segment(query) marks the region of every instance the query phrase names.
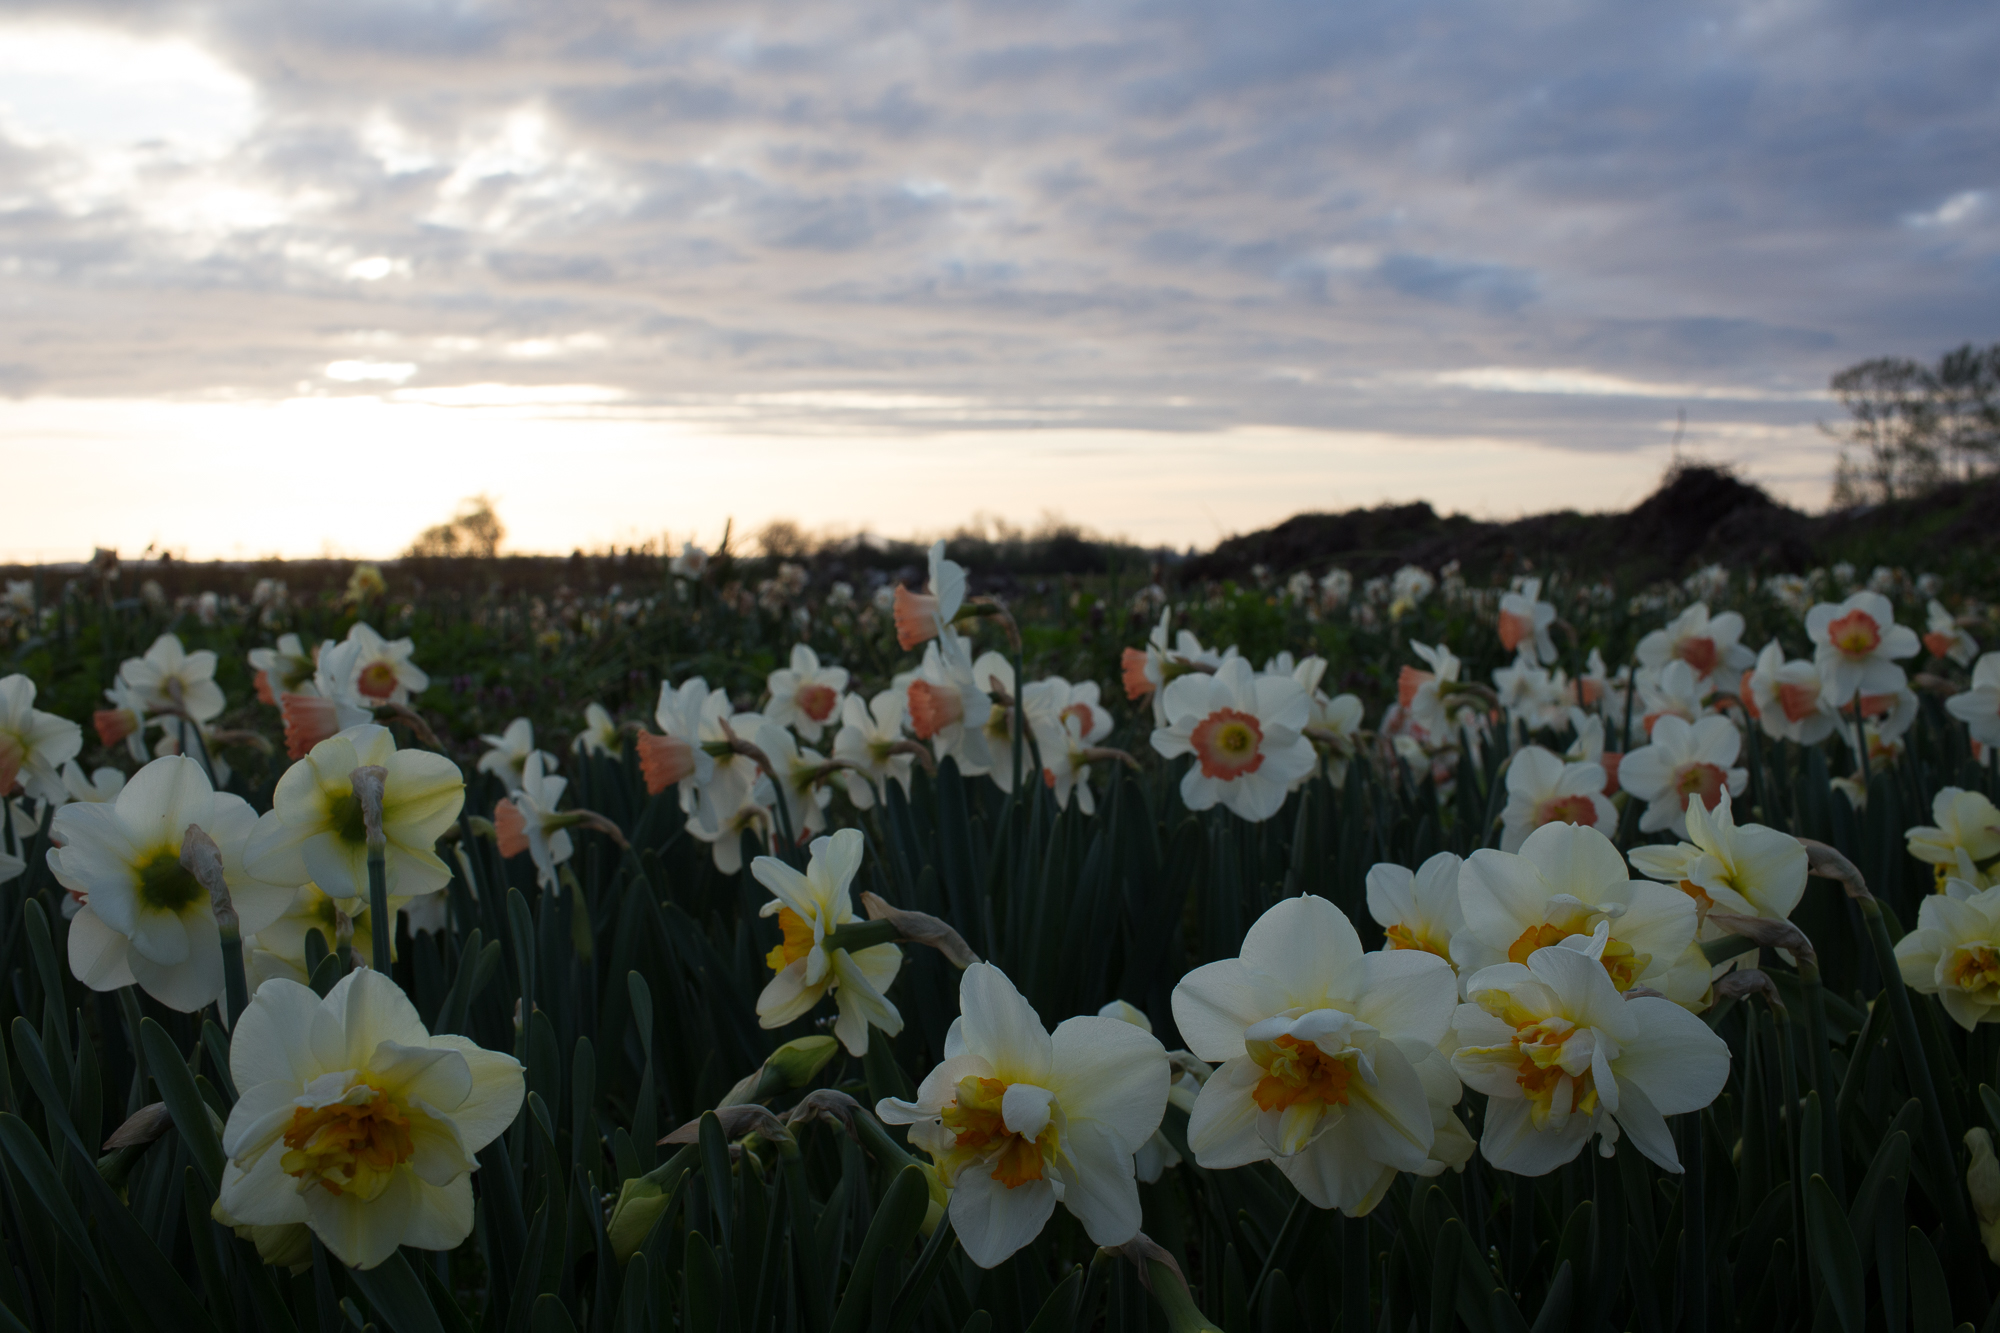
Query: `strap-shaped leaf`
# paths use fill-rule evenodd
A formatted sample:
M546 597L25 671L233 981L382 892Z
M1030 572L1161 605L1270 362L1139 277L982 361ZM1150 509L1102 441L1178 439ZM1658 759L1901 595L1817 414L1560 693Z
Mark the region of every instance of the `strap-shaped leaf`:
M1863 1273L1859 1251L1843 1210L1822 1176L1814 1175L1807 1183L1805 1194L1807 1240L1828 1299L1844 1333L1861 1333L1865 1311Z
M151 1073L169 1111L210 1191L219 1191L225 1157L205 1102L185 1061L164 1028L149 1018L141 1021L141 1039Z
M423 1285L399 1249L380 1264L365 1270L349 1269L349 1277L395 1333L445 1333Z

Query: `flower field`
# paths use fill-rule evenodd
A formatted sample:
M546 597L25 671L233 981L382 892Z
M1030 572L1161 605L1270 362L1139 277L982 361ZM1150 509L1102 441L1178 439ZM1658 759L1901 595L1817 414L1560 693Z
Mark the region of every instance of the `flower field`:
M100 565L8 584L0 610L0 1329L524 1330L1434 1329L2000 1329L2000 651L1993 590L1880 568L1759 577L1718 567L1641 589L1553 569L1487 587L1414 564L1371 578L1324 566L1171 590L1147 577L1052 578L993 591L938 544L912 578L855 586L786 562L718 562L695 550L633 566L614 588L521 595L425 587L407 570L356 566L346 587L296 595L274 581L175 596Z

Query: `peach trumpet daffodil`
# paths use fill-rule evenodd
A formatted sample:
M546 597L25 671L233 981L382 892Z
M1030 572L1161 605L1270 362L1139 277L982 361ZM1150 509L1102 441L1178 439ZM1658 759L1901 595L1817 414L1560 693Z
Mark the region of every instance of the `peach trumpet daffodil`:
M1730 1058L1727 1045L1700 1018L1663 998L1624 998L1591 952L1557 946L1540 948L1521 961L1483 969L1467 980L1468 1003L1457 1008L1452 1025L1457 1047L1450 1064L1466 1085L1489 1096L1480 1151L1498 1169L1528 1176L1541 1176L1574 1159L1594 1134L1601 1137L1600 1153L1609 1158L1622 1135L1663 1170L1678 1173L1681 1169L1665 1116L1698 1111L1712 1102L1727 1080Z
M281 776L273 792L273 809L259 820L245 853L253 874L294 887L310 881L335 898L367 897L369 891L366 836L360 804L353 790L353 772L363 766L381 766L386 772L382 804L388 890L394 897L417 897L446 887L452 874L435 852L436 841L457 820L463 801L463 780L457 766L444 756L424 750L398 750L387 728L365 723L323 741Z
M916 737L932 742L938 761L953 757L964 776L988 773L994 762L985 729L994 711L993 701L980 680L963 639L948 627L927 649L916 676L907 686L906 707Z
M838 724L850 676L846 668L822 665L813 649L801 643L792 649L789 666L771 672L767 679L770 698L762 714L774 724L791 727L804 740L817 743L827 728Z
M294 890L245 866L244 848L258 818L242 798L214 791L203 768L191 759L171 757L153 761L126 783L114 802L67 804L54 813L48 862L58 881L82 903L69 926L68 955L73 974L92 989L104 991L135 983L162 1003L190 1013L222 996L225 981L221 934L210 892L180 860L189 826L200 827L221 851L224 878L242 935L248 937L272 923L286 910Z
M525 1084L520 1062L457 1035L430 1035L409 1000L391 979L363 967L342 977L323 1000L308 987L283 979L265 981L243 1012L230 1046L230 1073L240 1093L223 1130L224 1170L218 1205L237 1224L264 1228L304 1223L346 1266L364 1270L385 1261L402 1245L431 1250L455 1249L473 1230L474 1206L470 1180L477 1153L511 1125L523 1104Z
M38 688L27 675L16 673L0 679L0 799L22 791L38 800L59 804L69 798L61 773L62 766L79 755L82 747L81 729L76 723L33 707Z
M283 694L299 692L312 683L315 672L315 655L306 650L298 634L288 633L280 636L275 646L252 649L247 656L255 675L255 688L258 699L265 704L277 704Z
M1830 699L1843 705L1858 694L1893 694L1905 685L1904 671L1894 661L1914 656L1922 647L1915 631L1895 622L1892 604L1880 593L1861 590L1837 604L1818 603L1806 615L1806 631L1815 648L1815 659Z
M1286 676L1255 676L1244 660L1233 657L1211 674L1188 674L1177 679L1164 691L1168 723L1151 733L1154 750L1170 759L1186 754L1194 758L1181 783L1182 800L1190 810L1206 809L1219 803L1253 823L1272 817L1283 804L1294 782L1310 772L1317 760L1312 744L1302 734L1311 713L1306 692L1296 679Z
M851 884L861 865L866 843L858 830L844 829L813 842L808 868L802 873L773 857L759 857L751 864L752 875L774 895L759 915L777 917L783 940L769 951L766 961L775 974L756 1000L760 1026L769 1029L781 1028L806 1015L831 991L839 1010L833 1032L852 1055L867 1053L871 1026L893 1037L903 1026L902 1015L885 994L901 967L902 951L895 943L883 943L852 951L826 947L826 937L842 925L859 921L851 902Z
M1651 631L1640 639L1635 654L1642 669L1658 671L1675 659L1686 663L1699 683L1713 687L1734 679L1754 662L1751 652L1740 643L1746 625L1741 614L1732 611L1711 616L1706 602L1697 601L1683 610L1663 629Z
M953 1228L972 1261L992 1269L1038 1236L1060 1201L1098 1246L1121 1246L1138 1235L1141 1219L1134 1160L1163 1120L1171 1075L1164 1047L1151 1033L1118 1019L1093 1015L1069 1018L1052 1033L1001 970L983 961L967 967L960 981L961 1014L947 1032L944 1061L926 1075L913 1101L885 1097L875 1111L885 1123L911 1125L910 1142L930 1154L951 1193L948 1209Z
M1239 957L1206 964L1183 977L1172 994L1173 1016L1194 1055L1222 1066L1203 1084L1187 1126L1187 1140L1198 1164L1213 1171L1269 1160L1316 1206L1360 1217L1378 1204L1399 1170L1429 1176L1463 1163L1472 1146L1450 1111L1460 1091L1439 1049L1456 1003L1457 987L1449 962L1422 948L1365 953L1350 921L1327 899L1302 895L1276 903L1247 932Z
M556 811L568 783L567 779L544 773L544 755L530 751L518 786L495 806L494 823L498 848L505 858L529 852L542 890L553 892L559 890L557 867L573 855L573 842L566 828L572 820Z
M2000 652L1988 652L1980 657L1971 674L1970 688L1945 700L1945 707L1953 716L1965 723L1973 740L1985 746L2000 746Z
M899 645L905 652L936 637L956 619L965 601L967 590L967 573L964 567L946 558L944 540L933 543L928 554L929 579L925 593L915 593L899 585L894 589L893 616Z
M1541 579L1531 577L1518 580L1517 588L1502 596L1499 607L1498 635L1507 653L1528 655L1543 664L1555 663L1558 653L1548 631L1558 617L1553 605L1540 599Z
M1220 667L1223 661L1236 655L1234 647L1219 652L1205 648L1194 634L1184 629L1169 643L1168 635L1172 612L1170 607L1163 610L1143 649L1126 648L1122 656L1122 684L1129 700L1151 697L1155 726L1166 726L1164 690L1173 680L1192 671L1212 670Z
M1779 644L1774 640L1758 655L1754 668L1744 674L1740 696L1747 712L1754 718L1767 736L1806 745L1816 744L1830 736L1840 724L1837 711L1828 701L1817 663L1809 660L1786 660Z
M1516 852L1532 831L1554 822L1590 826L1610 837L1617 832L1617 811L1605 794L1606 776L1601 764L1589 762L1569 763L1540 746L1525 746L1511 757L1506 774L1507 803L1502 812L1502 850Z
M1685 810L1696 799L1712 810L1724 792L1740 797L1748 781L1748 770L1735 766L1743 740L1734 723L1726 717L1711 715L1692 723L1674 715L1659 718L1652 730L1649 744L1625 755L1619 766L1619 781L1626 791L1648 804L1638 827L1645 832L1671 831L1684 839L1687 833Z
M1924 647L1933 657L1954 662L1962 666L1971 664L1978 654L1978 644L1950 612L1935 598L1928 603L1926 632L1921 636Z

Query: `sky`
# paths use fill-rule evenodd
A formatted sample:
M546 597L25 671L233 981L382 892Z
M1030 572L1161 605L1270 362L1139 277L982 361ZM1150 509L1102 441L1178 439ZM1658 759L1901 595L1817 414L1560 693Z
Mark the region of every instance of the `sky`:
M784 516L823 532L937 533L984 513L1028 525L1049 514L1147 543L1201 546L1300 512L1413 499L1484 516L1633 504L1675 456L1728 461L1793 504L1823 506L1832 464L1830 374L1856 361L2000 338L2000 9L1968 0L1469 4L1346 0L820 3L441 0L221 3L8 0L0 9L0 494L0 560L75 560L99 545L193 556L392 555L471 493L494 496L512 548L543 552L717 536Z

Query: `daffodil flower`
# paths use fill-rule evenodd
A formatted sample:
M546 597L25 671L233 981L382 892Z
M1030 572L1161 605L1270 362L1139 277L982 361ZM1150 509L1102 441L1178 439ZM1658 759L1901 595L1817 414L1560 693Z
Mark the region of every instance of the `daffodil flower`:
M848 670L837 666L823 666L812 648L801 643L792 649L789 666L771 672L766 680L771 698L763 711L766 718L779 725L790 727L807 742L817 742L827 728L838 722L849 680Z
M252 988L271 978L284 978L304 984L310 980L306 970L306 935L318 931L329 954L343 942L349 943L353 958L364 961L373 957L373 925L367 897L336 899L322 892L316 884L308 883L297 889L283 914L245 939L245 963ZM392 896L388 901L391 914L402 909L408 899ZM394 936L390 940L393 957Z
M1462 1162L1463 1155L1439 1142L1439 1123L1460 1092L1438 1048L1447 1031L1458 993L1449 962L1421 948L1365 953L1350 921L1326 899L1303 896L1282 901L1263 914L1245 936L1240 957L1207 964L1183 977L1171 996L1175 1020L1194 1055L1221 1066L1202 1086L1188 1125L1188 1142L1199 1166L1219 1170L1270 1159L1311 1203L1359 1217L1375 1207L1399 1170L1433 1176L1452 1163L1435 1152L1441 1148Z
M1934 866L1941 886L1946 877L1972 878L1959 869L1962 860L1969 869L2000 855L2000 811L1983 793L1948 786L1937 793L1932 804L1933 825L1910 827L1906 834L1909 855Z
M916 737L932 742L938 761L951 757L965 776L976 776L990 771L995 760L984 728L995 710L992 700L977 673L965 642L947 626L927 648L917 675L907 686L906 706Z
M222 855L224 875L242 934L249 937L281 916L292 897L292 888L245 866L244 846L258 819L242 798L214 791L204 770L192 759L171 757L153 761L126 783L113 803L70 803L55 812L48 863L60 883L81 901L69 931L68 956L73 973L91 989L105 991L136 983L162 1003L186 1013L217 1000L225 986L221 935L210 893L180 861L187 828L197 826L213 839Z
M535 867L540 888L554 893L558 887L556 867L573 855L573 841L567 831L568 823L556 808L568 784L565 778L543 773L543 754L532 751L526 758L520 783L511 796L496 803L494 818L497 844L502 856L511 857L528 851Z
M885 1097L875 1112L886 1123L911 1125L910 1142L928 1152L951 1192L948 1216L968 1256L980 1267L993 1268L1038 1236L1059 1200L1098 1246L1121 1246L1138 1234L1141 1218L1133 1158L1160 1125L1168 1095L1170 1068L1161 1042L1137 1026L1099 1015L1067 1019L1051 1034L1005 974L989 963L974 963L960 977L961 1014L947 1033L944 1061L925 1077L913 1102Z
M1378 863L1370 868L1365 881L1366 897L1370 915L1386 932L1385 950L1415 949L1429 953L1451 963L1451 939L1465 927L1458 883L1463 861L1453 853L1440 852L1427 859L1416 871L1391 863Z
M1641 832L1670 831L1686 837L1685 810L1696 799L1712 811L1724 791L1740 797L1748 782L1748 770L1735 766L1742 739L1734 723L1726 717L1709 715L1692 724L1677 716L1661 716L1653 726L1649 744L1625 755L1618 768L1619 783L1635 797L1649 803L1640 820Z
M595 701L586 705L584 726L574 737L571 747L581 754L617 756L621 749L620 728L609 712Z
M1962 880L1948 879L1942 892L1927 896L1920 904L1917 925L1898 942L1895 952L1904 982L1914 990L1936 995L1950 1017L1969 1032L1982 1022L2000 1021L2000 887L1976 890Z
M81 752L82 740L80 726L55 714L33 708L37 687L26 675L16 673L0 679L0 798L22 789L37 799L59 804L69 796L60 774L61 766Z
M1552 604L1540 600L1541 580L1531 577L1520 580L1518 588L1502 596L1499 607L1498 634L1505 651L1529 656L1544 664L1556 662L1558 654L1549 632L1558 615Z
M1605 795L1606 775L1598 763L1569 763L1539 746L1525 746L1510 758L1506 776L1507 803L1502 812L1502 851L1516 852L1532 831L1555 822L1592 827L1608 836L1617 832L1617 812Z
M463 1242L473 1229L473 1156L512 1124L525 1098L523 1070L517 1060L454 1035L431 1035L402 991L387 976L358 968L339 980L324 999L294 981L270 980L261 985L238 1022L230 1047L230 1073L240 1092L222 1132L226 1162L218 1202L235 1223L257 1227L305 1223L345 1265L364 1270L385 1261L399 1246L448 1251Z
M1684 609L1662 629L1651 631L1640 639L1635 654L1642 669L1658 671L1675 659L1687 663L1699 683L1713 687L1717 681L1731 680L1753 663L1752 653L1740 643L1746 624L1741 614L1731 611L1712 616L1706 603L1698 600Z
M899 585L894 589L893 615L899 646L906 652L937 636L950 626L963 606L967 591L967 573L965 568L945 557L945 543L939 539L928 552L929 580L925 593L914 593Z
M387 728L365 723L322 741L280 777L273 794L273 809L259 821L245 854L253 872L270 881L296 886L311 881L336 898L364 897L368 894L367 841L360 805L351 785L354 769L378 765L386 770L382 814L389 894L412 898L446 887L452 874L434 850L437 841L458 817L463 801L463 780L456 765L444 756L421 750L398 750Z
M1594 1134L1601 1136L1601 1154L1610 1157L1621 1134L1663 1170L1678 1173L1681 1169L1665 1116L1701 1110L1713 1100L1728 1079L1729 1048L1701 1019L1663 998L1621 996L1600 960L1571 947L1543 947L1521 962L1502 963L1467 979L1468 1002L1452 1018L1457 1048L1450 1061L1461 1080L1489 1097L1480 1148L1487 1160L1502 1171L1540 1176L1573 1159Z
M1805 745L1816 744L1832 734L1839 724L1838 712L1829 700L1816 663L1808 660L1786 660L1779 644L1774 640L1759 654L1754 668L1745 674L1739 698L1767 735Z
M221 714L227 701L214 676L217 664L217 654L207 649L188 654L177 635L165 634L158 637L143 657L125 659L119 670L119 679L130 689L145 713L177 710L203 723Z
M1632 867L1648 877L1675 885L1693 899L1703 918L1710 909L1773 920L1787 920L1805 892L1808 869L1806 852L1795 837L1757 824L1735 824L1731 801L1725 792L1712 811L1692 802L1687 812L1688 841L1674 846L1641 846L1628 853ZM1720 937L1720 927L1704 927L1703 938Z
M876 800L878 787L892 779L902 784L907 794L915 757L903 748L906 691L890 688L864 702L859 695L850 695L844 700L840 727L833 742L833 757L850 766L841 773L849 798L859 810L871 808Z
M1950 612L1936 598L1928 602L1926 631L1922 638L1923 646L1934 657L1964 665L1971 664L1979 652L1977 643Z
M533 723L527 718L516 718L498 735L483 734L478 738L489 747L481 756L477 766L479 771L490 773L500 780L510 793L518 790L522 783L524 769L531 756L539 756L545 768L554 766L557 761L553 755L537 750L534 739Z
M315 670L314 655L306 651L298 634L288 633L280 636L275 646L252 649L248 655L249 663L255 673L255 689L260 702L276 705L283 694L298 692L312 682Z
M1945 700L1946 709L1966 725L1972 739L1985 746L2000 746L2000 652L1990 652L1981 656L1971 672L1970 688Z
M1601 962L1616 991L1649 986L1681 1004L1697 1004L1708 988L1708 964L1693 944L1697 928L1696 901L1676 888L1630 877L1625 861L1609 838L1592 827L1550 822L1529 835L1516 854L1490 849L1476 850L1465 862L1458 878L1466 927L1452 938L1452 956L1464 976L1505 961L1524 962L1533 951L1575 937L1589 939L1601 924L1608 932Z
M759 996L756 1006L760 1025L768 1030L785 1026L809 1012L831 991L839 1008L834 1033L853 1055L866 1054L871 1025L892 1036L901 1031L903 1016L885 994L900 968L902 953L897 944L885 943L855 950L825 948L826 937L843 924L858 921L850 897L852 880L860 867L865 845L860 831L845 829L813 842L808 868L803 874L773 857L759 857L751 864L752 875L775 895L759 915L777 917L783 938L765 959L775 974Z
M1904 672L1894 661L1913 656L1921 649L1916 632L1895 622L1892 603L1878 592L1860 591L1837 604L1818 603L1806 614L1806 631L1815 648L1815 659L1830 698L1843 703L1860 694L1891 694L1905 686Z
M1290 676L1253 676L1249 664L1238 657L1223 663L1213 675L1189 674L1176 679L1165 690L1168 725L1155 729L1150 740L1155 750L1170 759L1189 753L1196 759L1181 781L1181 797L1190 810L1204 810L1220 803L1248 821L1268 820L1283 804L1294 782L1313 768L1318 757L1302 733L1310 715L1306 691Z

